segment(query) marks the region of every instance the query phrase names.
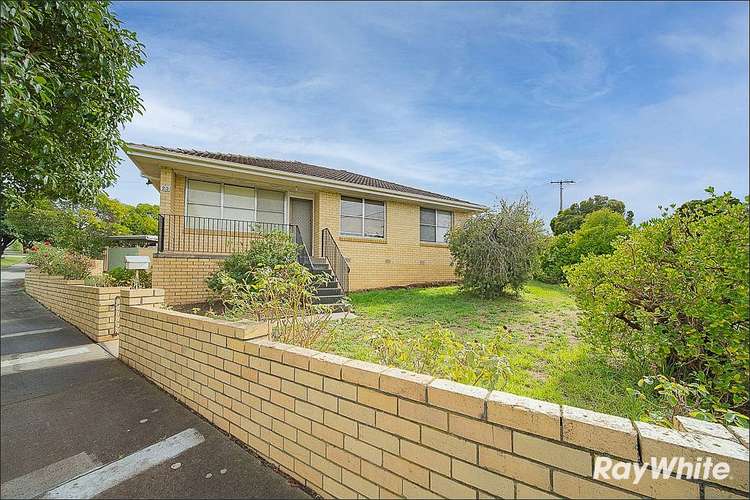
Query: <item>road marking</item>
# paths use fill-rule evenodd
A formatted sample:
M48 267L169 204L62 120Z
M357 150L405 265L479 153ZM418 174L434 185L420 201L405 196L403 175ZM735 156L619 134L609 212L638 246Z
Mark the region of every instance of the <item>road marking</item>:
M0 340L1 339L37 334L48 333L63 330L62 326L56 328L42 329L37 330L33 330L21 332L5 335L0 336Z
M58 358L67 357L90 352L87 347L80 347L78 348L73 348L57 351L31 356L14 359L6 360L0 362L0 367L4 368L17 365L49 360Z
M28 499L36 497L64 482L100 467L102 464L84 452L59 461L9 481L0 485L0 498L21 498Z
M190 428L121 459L99 468L61 485L47 493L43 498L77 498L86 499L91 498L151 468L175 457L187 450L203 442L205 439L196 429Z

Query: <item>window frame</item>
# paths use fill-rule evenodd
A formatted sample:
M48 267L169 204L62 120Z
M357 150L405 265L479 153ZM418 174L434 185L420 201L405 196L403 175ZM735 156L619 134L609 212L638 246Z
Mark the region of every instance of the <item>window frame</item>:
M340 224L339 231L339 235L345 237L364 238L376 240L385 240L387 231L387 202L384 200L380 200L368 198L340 195L340 201L339 220ZM383 235L379 236L365 235L365 220L381 220L371 217L365 217L365 207L367 202L382 204L383 208L383 216L382 220L383 224ZM356 233L344 232L341 222L342 217L358 217L361 222L361 233ZM359 216L351 215L345 215L342 213L343 209L343 202L345 198L349 200L359 200L361 208L360 214Z
M449 213L451 218L450 225L446 228L449 230L453 228L455 221L455 213L451 210L447 210L420 206L419 221L419 239L420 243L437 244L446 245L447 241L437 241L437 227L444 228L445 226L438 225L438 212ZM435 240L433 241L422 239L422 226L435 228ZM422 221L421 214L422 210L434 212L435 218L435 224L423 224Z
M260 188L252 186L204 180L185 177L184 198L184 217L200 217L206 219L233 220L240 220L238 219L224 219L224 212L225 207L224 202L225 186L229 186L253 190L253 207L244 210L253 210L254 220L250 221L242 221L255 224L268 224L287 225L289 212L288 207L288 192ZM215 184L220 186L220 199L219 212L220 216L217 218L212 217L192 216L188 214L188 208L191 204L195 205L214 206L203 203L196 203L190 202L189 196L190 190L190 183L191 181ZM257 220L258 210L258 189L265 191L269 191L283 194L282 217L284 222L280 223L263 222ZM227 207L230 208L239 208L237 207ZM265 209L264 212L269 212Z

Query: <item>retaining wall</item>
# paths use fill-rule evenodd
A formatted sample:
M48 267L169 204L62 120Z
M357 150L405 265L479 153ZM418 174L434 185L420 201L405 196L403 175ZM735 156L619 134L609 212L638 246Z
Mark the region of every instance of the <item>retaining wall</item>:
M266 337L266 326L258 323L236 324L145 306L122 304L120 342L121 359L221 428L323 496L339 498L378 498L402 496L412 498L612 498L635 497L690 498L748 498L748 435L746 431L682 418L676 430L475 387L269 341ZM724 480L691 481L674 478L652 479L649 473L636 485L631 480L593 479L594 462L607 456L620 466L682 456L689 458L707 457L730 464L731 476Z
M85 286L83 280L67 280L60 276L51 276L35 269L28 269L25 273L24 287L27 293L36 300L57 315L78 328L95 342L111 340L117 335L118 320L117 315L118 309L117 302L122 293L129 297L130 292L151 296L140 298L138 304L153 302L163 302L163 291L154 289L132 290L122 287L105 287Z

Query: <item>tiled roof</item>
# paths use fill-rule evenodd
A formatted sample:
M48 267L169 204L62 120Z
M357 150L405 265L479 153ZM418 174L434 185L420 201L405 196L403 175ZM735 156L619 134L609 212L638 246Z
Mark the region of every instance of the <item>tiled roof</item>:
M245 165L249 165L278 171L305 175L364 186L390 190L463 203L472 203L463 200L367 176L343 170L333 169L321 166L294 161L271 159L242 155L211 152L205 151L138 144L132 144L136 146L141 146L173 153L224 161Z

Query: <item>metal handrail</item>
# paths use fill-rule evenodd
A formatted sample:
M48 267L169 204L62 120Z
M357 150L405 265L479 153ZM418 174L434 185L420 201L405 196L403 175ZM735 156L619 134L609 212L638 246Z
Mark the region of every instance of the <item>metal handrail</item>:
M295 242L298 246L298 262L309 269L312 269L310 254L305 242L302 236L301 232L300 227L295 225Z
M242 250L249 242L261 238L266 234L276 231L280 231L289 235L298 244L302 238L296 225L224 219L167 214L160 214L158 231L159 237L158 248L159 252L227 254Z
M349 290L349 276L350 268L345 258L328 228L322 229L321 244L321 254L328 262L342 290L346 294Z

